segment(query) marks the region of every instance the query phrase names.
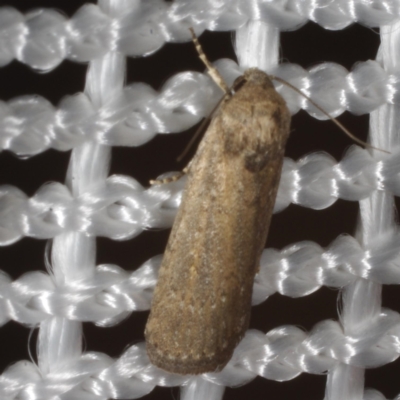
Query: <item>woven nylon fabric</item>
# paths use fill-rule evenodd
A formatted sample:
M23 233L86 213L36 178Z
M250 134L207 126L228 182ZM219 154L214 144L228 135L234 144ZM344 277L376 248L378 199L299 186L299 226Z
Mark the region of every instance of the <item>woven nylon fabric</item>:
M278 382L324 378L316 396L330 400L383 400L390 397L376 388L365 389L365 370L384 366L399 358L400 315L395 309L382 307L382 286L400 284L400 234L395 220L394 197L400 194L399 106L400 102L399 46L400 24L400 0L367 2L360 0L229 0L100 0L95 4L82 4L67 16L61 2L58 9L42 8L21 11L16 4L0 6L0 72L23 66L34 77L58 72L67 63L88 63L85 83L55 99L28 89L0 101L0 149L27 161L52 153L70 155L59 182L44 180L34 188L12 182L12 173L0 186L0 246L11 249L31 239L52 240L41 257L46 259L46 271L32 263L25 274L17 276L0 266L0 323L4 332L12 322L38 329L37 344L32 359L22 356L4 366L0 376L0 399L88 399L129 399L155 395L155 387L180 387L183 400L234 398L234 390L224 392L225 388L254 383L256 377ZM149 309L162 255L155 251L128 264L120 261L117 252L105 257L101 245L110 239L121 244L139 242L141 237L172 226L187 178L151 187L134 175L109 170L115 158L114 147L133 152L132 163L140 159L140 151L161 137L173 141L172 133L185 132L211 113L222 94L206 73L189 71L182 67L155 86L136 78L141 59L190 43L189 26L198 33L234 31L237 62L217 54L213 62L229 85L247 68L255 66L282 78L303 91L335 118L348 111L357 116L370 115L370 143L391 153L367 150L352 144L339 159L325 152L301 153L301 157L285 157L275 210L277 216L301 207L309 213L336 207L345 202L361 207L356 232L340 232L324 244L304 236L278 248L266 247L254 284L253 305L273 305L277 295L300 302L328 287L336 289L340 312L312 323L282 318L283 312L261 329L249 329L227 366L220 372L195 377L174 375L158 369L148 361L141 324L139 339L126 335L129 320ZM340 31L356 23L368 29L379 28L380 46L376 60L366 59L348 66L330 59L303 66L291 61L280 63L279 50L282 32L296 32L314 22L322 30ZM320 121L328 118L289 87L275 85L293 115L304 114ZM90 337L86 322L98 332L121 328L117 341L124 345L111 355L99 345L82 346L82 336ZM127 62L131 57L139 61L130 77ZM142 170L155 163L156 155L144 161ZM167 144L160 152L167 153L173 145ZM328 130L326 121L320 128L321 134ZM292 397L303 398L303 392L296 392ZM293 226L302 224L293 217Z

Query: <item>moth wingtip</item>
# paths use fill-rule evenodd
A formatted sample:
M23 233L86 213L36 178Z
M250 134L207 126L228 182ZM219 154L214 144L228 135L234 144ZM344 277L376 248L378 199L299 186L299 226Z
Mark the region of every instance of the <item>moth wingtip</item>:
M170 373L182 375L197 375L205 373L215 373L219 372L224 368L231 358L232 354L222 354L218 357L213 354L203 355L205 354L197 354L189 355L185 352L181 354L172 355L169 351L168 353L161 351L157 344L147 342L146 345L147 354L152 364L161 369Z

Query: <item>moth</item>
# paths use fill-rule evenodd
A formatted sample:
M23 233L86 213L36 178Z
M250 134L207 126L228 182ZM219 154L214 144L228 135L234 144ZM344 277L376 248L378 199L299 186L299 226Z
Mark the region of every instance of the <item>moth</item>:
M153 364L169 372L181 374L197 374L220 371L227 363L248 328L253 284L267 236L280 178L286 142L289 134L291 116L284 100L276 91L268 75L259 69L251 68L235 81L231 89L227 88L219 74L208 62L193 32L193 38L200 56L226 93L214 115L188 170L188 179L162 262L145 333L148 356Z

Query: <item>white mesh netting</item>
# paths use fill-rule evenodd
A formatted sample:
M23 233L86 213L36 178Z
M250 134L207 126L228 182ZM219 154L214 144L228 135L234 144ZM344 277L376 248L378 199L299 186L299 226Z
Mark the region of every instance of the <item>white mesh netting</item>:
M396 360L400 351L400 317L394 305L382 307L382 284L400 284L400 235L395 220L394 196L400 195L400 159L398 131L400 124L400 39L400 1L298 0L208 0L98 0L98 4L10 1L10 6L0 4L0 81L5 95L0 103L0 145L3 152L0 158L0 258L0 337L2 352L0 399L88 399L170 398L171 393L153 388L182 386L181 399L220 399L227 387L248 384L241 389L227 390L223 398L307 398L384 400L400 393L397 377ZM319 143L303 147L306 115L295 116L288 148L275 208L276 212L269 240L254 287L254 308L251 328L223 372L194 377L169 375L151 365L146 354L142 331L149 308L167 232L156 229L171 227L186 179L150 188L145 182L168 169L161 158L173 160L181 151L173 135L156 135L186 131L211 112L221 94L206 73L188 71L186 59L195 59L196 69L203 70L190 41L189 26L200 34L205 30L216 32L204 35L205 50L215 48L215 64L229 84L249 66L256 66L283 78L308 94L334 117L348 111L357 116L370 114L369 139L373 145L392 153L371 152L354 145L344 153L348 142L327 122L316 125ZM278 85L293 115L303 110L316 119L326 118L297 93ZM319 51L313 40L330 29L333 41L353 23L368 35L351 43L354 30L336 47L323 43ZM283 50L313 23L311 36L294 46L287 62L278 64L280 42ZM226 58L231 48L229 35L225 33L223 45L216 41L217 31L235 31L237 63ZM351 117L346 126L362 136L368 129L363 117ZM368 52L342 66L340 53L360 54L364 45ZM302 65L293 62L296 52L317 54ZM383 366L383 375L367 376L364 370ZM32 359L28 353L28 336L32 327L38 328L31 341ZM45 239L53 239L45 269ZM146 73L157 75L156 81L145 81ZM324 46L333 55L324 63ZM74 62L89 62L84 84L84 66ZM335 156L313 150L320 147ZM65 14L45 6L59 7ZM332 135L320 134L332 128ZM337 314L336 297L341 298ZM27 7L43 7L27 12Z

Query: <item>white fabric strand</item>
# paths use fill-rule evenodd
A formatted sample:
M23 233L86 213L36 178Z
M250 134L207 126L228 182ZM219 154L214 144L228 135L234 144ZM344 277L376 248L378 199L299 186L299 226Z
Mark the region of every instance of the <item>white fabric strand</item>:
M65 97L56 108L41 96L22 96L6 102L0 101L0 150L8 150L25 157L32 156L52 148L62 151L71 150L89 141L111 146L139 146L149 141L158 133L181 132L191 127L212 111L222 94L207 75L195 72L184 72L171 77L158 92L142 82L127 86L97 106L83 93ZM295 64L282 64L276 69L266 64L262 65L270 72L286 80L308 95L334 117L348 111L358 115L366 114L385 104L400 105L400 76L398 72L392 73L386 72L376 61L366 61L355 65L350 73L340 65L333 63L323 63L306 70ZM280 83L277 88L284 98L293 115L303 108L312 116L319 119L328 119L325 115L315 108L303 97ZM230 84L245 70L231 60L223 59L214 63L226 81Z
M376 281L367 277L361 277L345 287L342 293L342 309L339 317L344 332L347 336L364 335L363 341L368 342L369 334L382 314L382 282ZM356 238L364 247L374 244L383 237L389 237L395 233L397 229L393 193L374 190L367 198L360 200L360 214ZM364 369L371 367L367 364L362 365L350 364L344 361L329 370L325 396L325 400L335 400L343 398L351 400L362 400L364 393ZM371 110L369 138L372 145L388 149L397 148L399 141L399 106L390 104L385 104L375 110ZM387 72L398 70L398 50L393 50L399 46L399 36L398 32L400 25L398 22L390 26L381 26L381 46L378 52L377 60ZM372 351L369 356L378 361L380 356ZM375 157L385 159L384 154L379 154L375 151ZM378 260L378 265L384 267ZM389 47L394 51L388 52Z
M38 70L47 71L56 67L65 59L69 59L81 62L90 61L116 50L128 56L141 56L155 52L167 42L178 42L191 40L188 27L194 27L199 34L206 29L213 30L234 30L240 28L250 20L260 19L282 30L296 30L310 20L315 22L327 29L342 29L356 21L372 28L393 23L400 16L400 5L398 0L375 2L366 2L362 0L337 0L333 1L319 0L268 1L258 0L249 1L233 0L226 2L215 0L205 0L200 4L195 0L178 0L168 4L162 0L149 0L139 6L137 2L125 2L125 12L114 11L107 14L100 6L89 4L84 5L68 20L63 14L51 9L40 9L23 14L11 7L0 7L0 66L10 63L14 58Z
M173 0L99 0L97 4L85 4L70 18L53 9L40 8L24 14L10 6L0 7L0 68L16 60L39 72L51 71L66 60L89 63L86 85L82 93L64 97L57 107L41 96L22 96L0 103L0 151L7 150L21 157L30 157L52 149L72 152L65 183L44 184L30 199L19 187L0 185L0 246L10 245L25 237L54 240L47 272L31 271L14 280L0 269L0 326L12 320L29 327L38 327L37 364L22 360L10 366L0 375L0 400L27 399L95 400L141 398L158 386L182 386L182 400L221 400L225 386L243 385L258 376L279 382L291 380L304 373L327 374L325 400L385 400L384 394L372 389L364 390L364 369L380 367L397 359L400 354L400 313L381 307L382 284L400 284L400 230L395 221L393 196L400 196L399 108L400 104L399 44L400 34L400 0ZM124 86L126 57L150 56L165 44L191 41L189 26L199 35L205 30L236 31L236 51L240 65L224 58L213 63L229 85L248 67L257 67L284 79L304 92L335 118L346 110L356 115L371 113L370 136L371 144L391 154L352 146L339 163L326 153L312 153L296 161L286 157L274 212L282 211L292 203L316 210L327 208L340 199L360 202L360 221L356 236L339 235L326 249L311 241L300 241L282 249L264 249L254 285L252 304L259 304L275 293L296 298L306 296L325 286L343 289L338 320L320 320L308 333L293 325L279 326L266 333L249 329L224 370L194 377L170 374L150 364L144 343L134 344L116 360L100 352L82 352L82 322L91 322L100 327L114 326L136 311L149 310L162 256L152 257L132 273L114 264L96 265L96 236L127 241L150 228L164 228L172 226L187 178L146 189L132 177L108 174L111 146L140 146L160 134L185 131L210 114L222 94L206 73L184 72L171 77L158 92L142 82ZM380 29L381 45L377 59L356 63L350 72L338 63L326 62L307 69L295 64L279 64L279 32L299 29L310 20L326 29L340 30L356 22ZM276 84L293 115L302 109L318 120L327 117L291 88Z
M91 352L84 354L73 363L65 363L62 369L41 376L33 364L26 361L19 362L8 368L0 377L0 395L2 399L29 398L33 394L39 398L47 399L61 394L66 399L138 398L148 393L157 385L165 386L190 385L183 393L190 399L198 398L190 394L192 384L199 389L196 396L200 393L211 393L213 399L222 392L198 381L202 379L217 385L230 386L242 385L252 380L258 375L271 380L284 381L293 379L304 372L321 374L339 363L356 367L376 367L396 359L400 353L399 341L400 337L400 315L384 309L369 329L367 337L361 332L361 335L345 336L340 325L333 321L321 321L308 334L295 326L283 326L276 328L266 334L250 329L236 349L232 358L226 367L218 374L210 373L197 377L197 383L189 376L174 375L158 369L149 363L144 343L132 346L116 361L104 354ZM384 398L376 391L367 391L365 399Z
M132 311L149 310L154 287L156 283L161 256L155 256L135 271L130 273L115 265L105 264L97 266L92 276L75 282L74 285L56 285L52 277L39 271L28 272L12 283L11 278L5 273L0 270L0 321L1 325L12 319L28 326L34 326L52 316L61 317L72 320L94 322L99 326L107 326L114 325L130 315Z
M18 188L8 185L0 186L0 244L5 245L13 243L26 236L44 239L54 238L58 234L74 231L88 234L92 236L103 236L118 240L127 240L150 228L163 228L171 226L180 203L186 177L171 183L144 188L134 179L126 176L113 175L107 178L104 184L93 186L75 198L66 186L59 183L46 184L30 199ZM313 153L295 162L285 157L282 175L274 212L280 212L292 203L317 210L327 208L340 198L345 200L356 201L366 198L375 190L384 191L400 196L400 153L393 153L383 161L374 160L366 150L353 145L339 164L332 157L324 153Z
M6 273L0 271L0 325L6 324L10 319L29 326L34 326L52 316L81 321L90 321L99 326L107 326L114 325L127 317L134 311L149 310L162 256L155 256L133 272L128 272L115 265L100 265L95 268L94 274L71 285L56 286L51 276L38 271L26 273L14 282ZM323 286L342 288L353 283L359 278L367 279L377 283L392 284L400 284L400 231L393 235L383 235L368 246L363 248L353 237L344 235L337 238L331 245L324 249L315 243L306 241L293 244L279 251L275 249L265 249L261 258L260 269L255 279L253 291L253 305L259 304L275 293L297 298L308 295L318 290Z

